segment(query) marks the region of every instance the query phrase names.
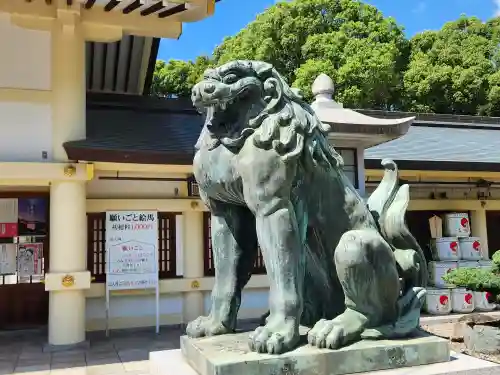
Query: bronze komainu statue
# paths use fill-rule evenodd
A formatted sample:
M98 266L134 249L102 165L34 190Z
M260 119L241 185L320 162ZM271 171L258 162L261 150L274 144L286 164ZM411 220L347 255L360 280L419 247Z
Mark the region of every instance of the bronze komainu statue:
M308 343L323 348L337 348L365 338L393 338L407 336L418 327L427 274L423 253L405 225L404 217L409 199L408 185L399 186L396 166L391 160L384 161L385 177L366 204L343 172L343 159L327 141L328 125L322 123L296 90L291 89L271 64L257 61L233 61L205 72L204 79L193 88L192 99L195 106L206 110L206 121L196 146L194 173L199 186L200 196L211 212L212 247L216 274L210 316L200 317L187 326L187 335L194 337L234 333L243 288L249 280L259 244L261 249L270 282L270 310L265 325L257 328L250 336L250 348L258 352L281 353L298 346L300 324L313 328L308 333Z

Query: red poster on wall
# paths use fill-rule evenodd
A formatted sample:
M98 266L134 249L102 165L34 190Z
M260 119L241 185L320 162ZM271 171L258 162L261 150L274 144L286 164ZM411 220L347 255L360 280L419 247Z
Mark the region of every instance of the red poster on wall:
M18 223L0 223L0 238L10 238L18 236Z

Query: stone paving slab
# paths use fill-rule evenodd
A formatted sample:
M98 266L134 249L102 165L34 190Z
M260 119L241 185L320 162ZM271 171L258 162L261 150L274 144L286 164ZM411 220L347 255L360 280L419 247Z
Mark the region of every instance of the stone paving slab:
M89 346L65 351L44 352L44 347L46 343L47 333L42 330L7 332L0 333L0 375L145 375L149 375L149 363L148 359L150 351L179 348L180 329L168 328L163 328L158 336L154 332L154 328L135 329L120 331L111 331L109 339L101 332L88 334Z

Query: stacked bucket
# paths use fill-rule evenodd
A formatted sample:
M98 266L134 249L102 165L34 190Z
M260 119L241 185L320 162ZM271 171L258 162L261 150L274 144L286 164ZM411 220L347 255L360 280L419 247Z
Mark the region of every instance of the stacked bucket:
M474 311L493 311L497 305L489 303L487 293L469 291L463 288L456 288L452 285L448 285L441 277L454 269L462 267L473 268L491 268L491 261L483 258L480 238L471 237L470 223L468 213L451 213L443 215L442 219L436 216L430 219L431 232L433 239L431 245L433 260L428 263L429 275L429 284L433 286L427 289L426 309L429 314L438 315L448 314L452 312L461 313L470 313ZM442 235L444 225L444 237Z

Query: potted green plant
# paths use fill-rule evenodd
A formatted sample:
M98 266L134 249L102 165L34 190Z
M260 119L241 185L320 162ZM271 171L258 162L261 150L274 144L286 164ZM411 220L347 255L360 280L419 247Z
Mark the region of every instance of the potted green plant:
M500 250L494 253L492 259L492 265L491 269L477 268L459 268L451 271L444 276L443 275L443 280L458 287L466 288L468 290L476 292L483 292L487 293L487 298L489 303L498 303L498 298L500 294Z

